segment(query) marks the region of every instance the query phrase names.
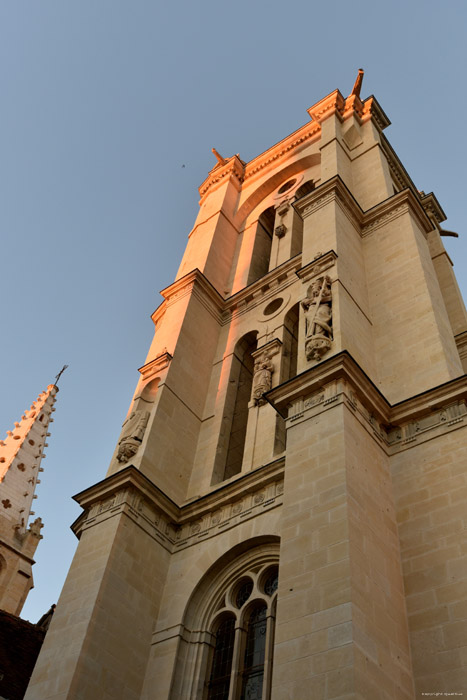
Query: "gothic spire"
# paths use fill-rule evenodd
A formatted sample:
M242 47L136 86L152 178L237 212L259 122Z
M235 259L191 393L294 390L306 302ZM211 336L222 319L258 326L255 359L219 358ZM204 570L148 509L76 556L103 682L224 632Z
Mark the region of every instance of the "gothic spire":
M13 529L19 534L24 533L27 529L29 517L35 513L31 510L33 500L36 496L35 491L36 484L40 482L37 475L44 469L40 466L44 453L44 449L47 445L48 428L53 419L50 414L55 410L54 405L58 387L54 384L50 384L38 397L24 413L19 422L15 422L13 430L7 431L7 436L4 440L0 440L0 516L10 521ZM41 526L40 519L36 519L31 529L39 531Z

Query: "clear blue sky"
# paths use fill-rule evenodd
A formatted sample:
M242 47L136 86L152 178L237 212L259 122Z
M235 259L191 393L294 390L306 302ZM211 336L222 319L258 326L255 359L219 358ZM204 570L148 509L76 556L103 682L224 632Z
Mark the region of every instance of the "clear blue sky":
M64 363L71 365L62 379L35 511L46 522L35 565L35 585L22 614L34 622L57 599L77 542L68 527L80 512L71 496L104 477L152 336L150 314L161 301L158 291L172 282L197 212L197 188L213 165L212 145L227 157L238 152L245 161L252 158L309 120L305 109L336 88L349 95L359 67L366 69L361 96L375 95L393 123L385 132L419 189L435 192L448 216L445 227L460 232L461 238L445 240L462 284L467 268L467 232L465 228L466 100L465 84L467 7L463 0L414 0L331 2L252 0L161 3L142 0L4 0L0 5L0 211L2 316L0 438L54 377Z

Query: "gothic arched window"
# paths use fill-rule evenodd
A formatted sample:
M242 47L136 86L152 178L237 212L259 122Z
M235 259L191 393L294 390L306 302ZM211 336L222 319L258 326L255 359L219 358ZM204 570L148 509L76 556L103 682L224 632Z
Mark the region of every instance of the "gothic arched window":
M264 566L259 570L245 572L240 579L229 585L222 599L222 606L216 613L212 622L213 645L207 683L207 700L266 700L270 698L275 611L278 579L278 567L274 564Z

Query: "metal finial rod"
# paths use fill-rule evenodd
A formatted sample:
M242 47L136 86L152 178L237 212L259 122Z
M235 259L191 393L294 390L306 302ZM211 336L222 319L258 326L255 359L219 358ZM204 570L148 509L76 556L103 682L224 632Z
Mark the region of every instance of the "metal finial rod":
M60 378L63 373L68 367L69 366L65 364L55 378L55 385L57 385Z

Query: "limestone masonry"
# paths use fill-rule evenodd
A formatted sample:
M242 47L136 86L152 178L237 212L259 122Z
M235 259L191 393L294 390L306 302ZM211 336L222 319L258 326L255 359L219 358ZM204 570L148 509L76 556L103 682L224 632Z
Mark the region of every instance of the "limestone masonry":
M360 100L361 72L349 98L336 90L309 109L309 122L247 164L237 154L227 159L214 150L216 164L200 188L200 210L174 283L162 291L163 301L152 317L156 331L106 477L75 497L84 511L72 526L80 542L25 698L31 700L410 700L431 693L467 693L467 317L450 261L442 243L444 213L434 195L418 191L382 132L390 122L374 97Z

